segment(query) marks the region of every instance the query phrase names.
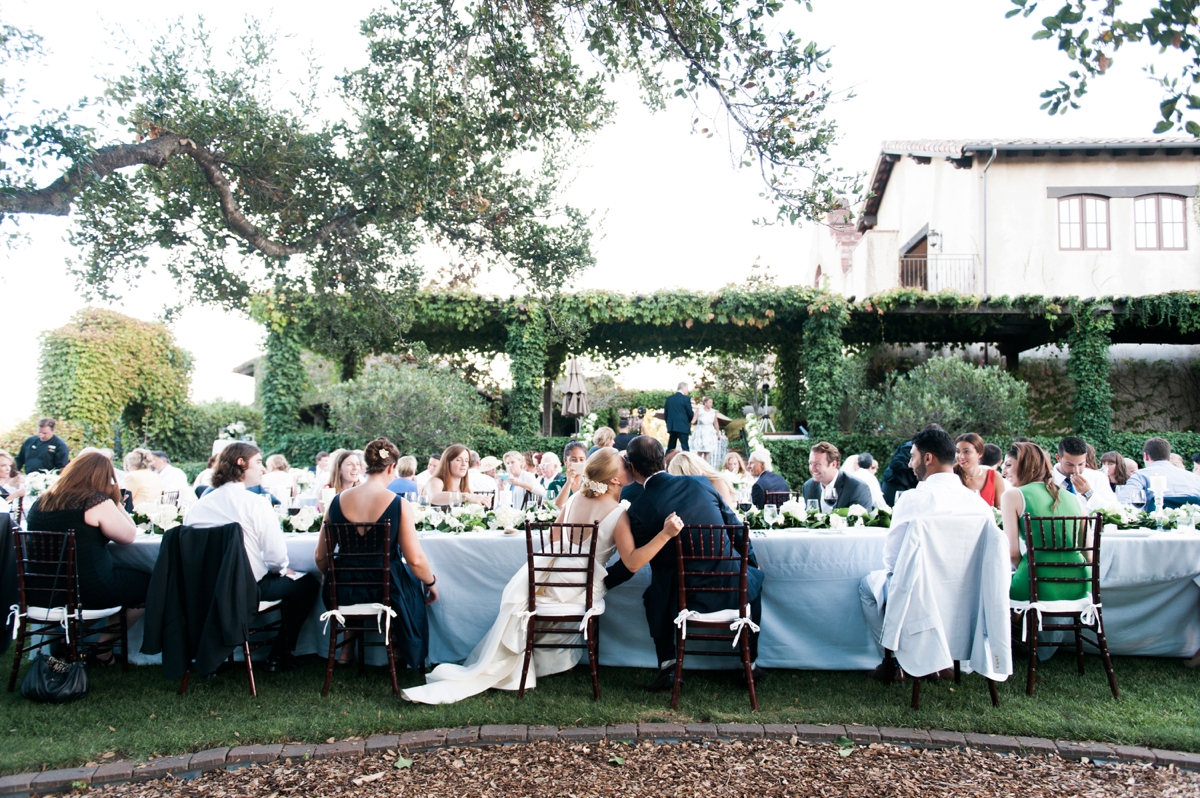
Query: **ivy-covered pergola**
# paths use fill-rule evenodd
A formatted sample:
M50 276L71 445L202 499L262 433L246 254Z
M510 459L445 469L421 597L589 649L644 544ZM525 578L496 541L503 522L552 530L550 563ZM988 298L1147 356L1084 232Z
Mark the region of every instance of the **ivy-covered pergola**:
M1115 343L1200 344L1200 292L1178 292L1152 296L1087 299L1037 296L985 297L937 294L901 289L857 300L799 287L730 288L714 293L663 291L642 295L590 290L560 297L551 309L527 298L505 298L465 292L429 292L416 295L415 321L403 339L422 342L432 353L475 351L484 354L507 353L511 362L510 420L513 434L528 436L543 428L542 410L552 405L551 385L568 356L586 356L612 361L639 356L681 356L708 351L739 353L751 346L768 346L776 355L776 397L782 419L804 418L813 434L836 431L840 395L839 370L846 348L880 343L930 346L988 344L998 347L1008 369L1015 369L1021 352L1048 344L1069 346L1068 372L1074 384L1074 425L1079 435L1106 435L1111 423L1108 347ZM570 353L563 344L548 345L553 325L578 330Z

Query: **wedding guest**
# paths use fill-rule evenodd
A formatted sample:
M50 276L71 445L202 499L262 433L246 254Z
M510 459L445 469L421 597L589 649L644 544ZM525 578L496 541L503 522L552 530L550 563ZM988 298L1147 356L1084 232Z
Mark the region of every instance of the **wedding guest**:
M1168 441L1158 436L1147 440L1143 446L1143 459L1146 466L1130 476L1127 484L1134 485L1146 491L1151 491L1151 477L1166 477L1166 487L1163 497L1157 497L1156 506L1161 510L1162 500L1191 497L1200 497L1200 476L1173 466L1170 462L1171 447Z
M216 527L236 522L242 529L246 553L258 588L258 601L281 601L282 624L280 633L273 643L266 667L269 672L285 672L293 667L292 655L303 624L309 614L321 584L310 574L299 575L288 567L289 559L285 539L277 517L268 502L248 491L249 487L259 486L265 471L260 450L254 443L235 441L221 450L212 478L213 488L188 509L184 517L185 526Z
M262 488L282 502L288 500L293 496L296 483L290 471L290 465L285 457L280 454L273 454L266 459L266 471L261 480Z
M726 455L723 465L723 471L730 480L736 484L753 483L754 479L748 470L745 462L739 453L735 452L730 452Z
M667 469L668 474L683 476L701 476L707 478L728 507L732 509L736 508L736 500L731 482L722 474L714 468L696 452L680 452L671 461Z
M1087 451L1086 467L1091 470L1096 471L1100 471L1099 463L1095 448L1089 443L1085 443Z
M351 487L359 484L363 471L363 464L357 453L352 450L337 450L331 458L331 472L329 486L333 488L336 495Z
M909 466L917 480L917 484L897 498L884 546L883 569L869 574L860 581L859 592L863 613L877 645L881 642L887 595L887 587L896 565L909 524L916 520L938 516L963 516L994 520L992 511L979 495L965 486L954 470L956 459L956 446L951 436L939 428L927 428L916 435L911 442ZM885 677L888 664L886 660L875 669L874 676L882 681ZM892 662L896 680L903 680L904 676L897 663Z
M7 451L0 450L0 498L10 501L22 497L26 494L24 486L24 479L16 465L15 460Z
M560 509L565 507L567 499L581 489L584 479L584 468L587 458L586 452L587 448L582 441L571 441L564 447L563 456L565 470L556 477L547 487L547 500L552 502Z
M417 484L419 490L423 490L426 484L431 477L437 473L440 463L441 457L441 453L433 453L428 456L426 469L415 476L414 480Z
M401 497L408 493L419 493L420 488L413 478L417 467L417 459L412 456L399 457L395 464L395 477L387 486L389 490ZM371 476L368 462L368 479Z
M876 475L878 470L878 461L869 453L862 453L853 458L858 468L850 474L854 478L866 484L871 493L872 498L877 508L890 509L883 497L881 486Z
M1118 487L1126 484L1129 477L1129 472L1126 459L1116 451L1111 451L1103 454L1100 459L1101 469L1108 481L1110 488L1114 493Z
M689 441L692 425L695 421L695 413L689 397L689 386L687 382L681 382L677 387L677 392L668 398L664 404L665 425L669 436L667 447L668 451L675 449L677 442L684 451L689 450Z
M802 487L805 501L817 500L823 513L857 504L868 510L874 509L875 504L867 485L841 471L839 467L841 459L839 450L830 443L822 441L810 448L809 469L812 476ZM762 480L761 476L752 491L756 497ZM751 465L753 470L753 459L757 452L752 456ZM773 492L775 487L764 488Z
M1188 470L1183 460L1182 456L1177 453L1172 452L1169 459L1169 463L1181 469Z
M624 451L630 442L635 436L630 433L630 420L628 415L619 419L617 433L616 437L611 445L619 451Z
M1024 536L1022 517L1026 513L1035 517L1080 517L1086 512L1081 496L1069 492L1056 483L1050 461L1043 450L1034 443L1015 442L1006 457L1012 461L1011 471L1016 489L1006 494L1002 501L1003 529L1009 541L1011 563L1015 567L1010 588L1010 599L1028 602L1030 594L1028 561L1019 548ZM1079 551L1057 552L1038 553L1038 575L1043 578L1075 578L1087 576L1085 553ZM1067 583L1045 582L1039 585L1038 601L1074 600L1086 596L1090 588L1086 583ZM1035 545L1042 545L1048 537L1040 520L1032 528ZM1058 526L1059 544L1067 542L1062 540L1063 528ZM1073 541L1080 546L1091 541Z
M134 507L144 503L160 504L163 489L161 477L152 469L153 461L153 453L143 448L136 448L125 455L123 463L126 471L125 488L132 496L132 502Z
M975 433L966 433L955 439L956 453L956 463L954 470L966 487L978 494L991 507L999 507L1001 497L1007 485L994 469L985 467L981 462L985 451L985 443L982 437Z
M216 455L210 455L206 464L206 468L199 472L193 482L193 488L207 487L211 487L211 476L217 459Z
M547 488L547 494L549 487L561 473L561 462L557 454L553 452L543 452L541 457L537 472L542 485Z
M597 450L601 448L608 448L612 447L616 436L615 432L608 426L602 426L593 432L592 444L587 453L589 457Z
M316 456L314 462L314 466L310 468L314 474L314 479L313 484L318 487L325 485L329 482L329 473L330 453L323 451L319 451Z
M424 605L437 601L436 578L422 549L415 528L411 506L392 486L399 480L399 463L407 459L409 476L416 470L416 460L412 457L400 457L398 448L385 438L378 438L367 445L364 451L366 480L361 484L347 489L333 498L325 516L327 523L388 524L390 532L386 544L393 553L390 559L391 605L404 619L404 623L392 623L393 636L401 629L418 630L411 639L398 641L398 647L410 668L419 669L424 667L428 643L428 626ZM382 588L365 588L354 583L375 577L367 571L348 570L338 577L337 600L339 607L382 601ZM323 575L328 571L325 530L322 524L314 553L314 564ZM353 651L352 641L358 633L350 632L345 635L338 660L344 663L349 662ZM333 605L331 585L326 581L322 594L326 610ZM370 568L371 564L356 556L352 564L353 569ZM381 552L375 568L382 568ZM334 554L335 566L340 555Z
M984 448L984 454L980 461L983 466L989 468L994 469L1002 463L1003 459L1003 451L998 445L987 443Z
M912 441L906 441L898 446L880 480L881 487L886 504L895 507L897 493L915 488L919 481L910 467Z
M1064 437L1059 442L1057 452L1057 462L1052 469L1051 475L1055 485L1069 493L1078 495L1085 511L1090 513L1109 508L1115 507L1118 503L1110 486L1108 476L1101 471L1086 467L1087 445L1083 440L1077 437Z
M496 475L496 468L502 464L500 460L490 455L481 459L477 452L469 450L470 465L468 476L468 480L471 491L481 494L494 494L498 486Z
M522 453L525 460L525 466L524 470L532 474L537 475L541 454L533 450L529 450Z
M138 532L132 520L121 507L121 494L116 482L111 460L96 451L79 456L65 467L55 485L44 492L30 510L27 517L28 528L43 531L75 531L76 574L82 609L126 608L128 621L132 623L140 620L150 581L150 573L116 565L108 547L110 542L120 545L132 544ZM107 642L116 637L116 630L108 626L100 642ZM113 655L111 651L97 659L100 664L113 664Z
M44 470L63 469L69 461L69 449L66 443L55 434L56 419L45 417L37 421L37 433L24 441L15 459L17 468L24 470L26 474Z
M472 492L469 470L471 459L471 452L462 444L452 444L442 454L438 471L426 484L423 494L429 497L431 505L449 506L452 493L459 494L462 501L487 506L492 495Z
M1200 453L1197 453L1192 456L1192 472L1196 474L1200 475Z
M534 497L545 498L546 490L538 481L532 472L526 472L525 467L526 463L524 455L515 451L509 451L502 456L507 475L506 483L511 487L512 493L513 507L520 509L527 509Z
M152 468L159 474L164 492L178 492L181 502L190 502L193 495L189 489L189 484L185 472L181 469L172 465L170 458L164 451L153 451Z
M696 413L695 429L690 444L706 462L711 461L719 446L720 430L720 425L717 412L714 408L714 403L712 397L702 397L700 409Z
M1124 459L1126 466L1127 473L1131 475L1135 473L1139 470L1139 466L1135 460L1126 457Z
M760 509L766 505L766 492L786 492L790 490L788 483L782 476L773 472L771 453L765 449L758 449L751 453L746 467L754 479L754 483L751 489L751 502Z

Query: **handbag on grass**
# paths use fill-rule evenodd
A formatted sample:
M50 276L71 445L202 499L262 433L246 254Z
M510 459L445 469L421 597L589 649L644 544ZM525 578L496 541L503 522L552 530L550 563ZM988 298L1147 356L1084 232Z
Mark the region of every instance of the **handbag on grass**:
M29 700L41 703L61 704L77 700L86 696L88 689L88 677L85 665L81 660L70 664L52 656L47 656L39 652L23 679L20 690L22 696Z

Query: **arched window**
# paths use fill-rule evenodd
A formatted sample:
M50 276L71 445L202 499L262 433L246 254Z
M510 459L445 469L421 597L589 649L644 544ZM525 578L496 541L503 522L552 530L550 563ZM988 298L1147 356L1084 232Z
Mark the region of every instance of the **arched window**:
M1060 198L1058 204L1059 246L1060 250L1106 250L1110 248L1109 229L1108 198L1086 195L1077 195Z
M1135 247L1140 250L1186 250L1186 202L1183 197L1168 195L1148 195L1134 199L1135 239Z

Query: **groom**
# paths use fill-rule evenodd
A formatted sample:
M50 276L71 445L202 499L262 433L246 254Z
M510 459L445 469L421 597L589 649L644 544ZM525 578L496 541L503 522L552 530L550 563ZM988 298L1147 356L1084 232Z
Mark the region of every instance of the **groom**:
M740 521L704 476L673 476L664 471L664 448L655 438L640 436L631 441L626 450L627 474L644 489L627 510L635 546L644 546L662 529L665 519L675 511L686 525L742 525ZM674 620L679 611L676 550L673 546L666 546L651 561L652 581L643 598L650 633L655 645L660 672L646 688L653 692L672 689L676 657ZM737 607L735 594L701 592L691 596L689 609L704 613ZM763 578L751 550L747 581L752 620L758 623L761 617L761 587ZM604 584L610 590L633 576L619 560L610 569ZM710 563L696 562L689 564L689 570L737 571L737 561L714 561ZM686 554L698 533L685 534L681 538ZM751 636L751 658L755 660L757 652L757 633ZM756 683L763 673L756 665L754 671Z

